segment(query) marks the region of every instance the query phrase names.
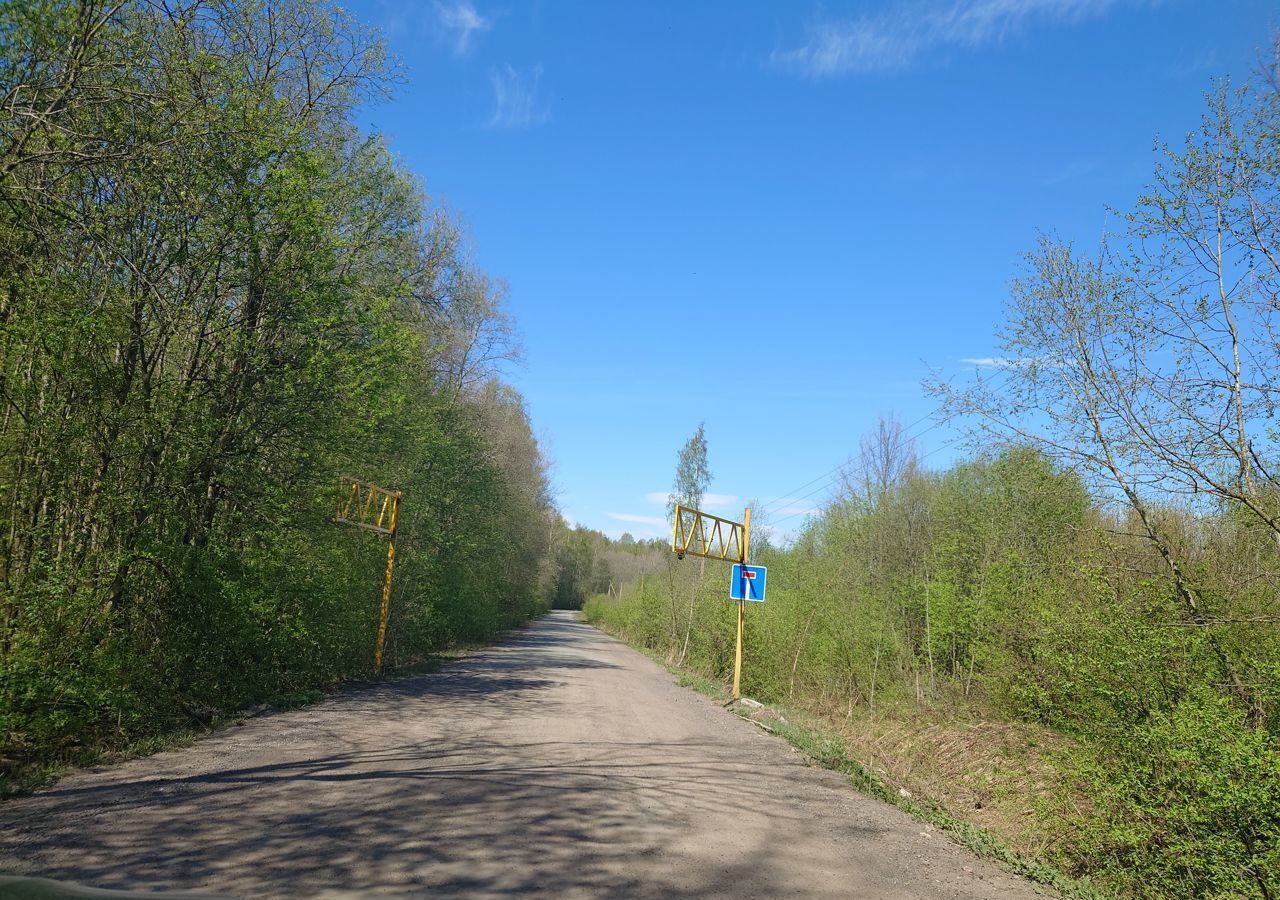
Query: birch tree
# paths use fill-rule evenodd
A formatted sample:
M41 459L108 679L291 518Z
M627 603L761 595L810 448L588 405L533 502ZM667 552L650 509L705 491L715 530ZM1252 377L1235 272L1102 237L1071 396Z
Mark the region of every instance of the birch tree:
M705 423L700 423L694 434L687 440L679 452L673 485L668 497L668 518L674 518L677 506L685 508L701 509L703 500L712 478L708 465ZM697 596L705 571L705 559L700 559L698 577L690 588L688 605L682 649L676 660L678 664L687 658ZM677 630L676 594L672 591L673 651Z

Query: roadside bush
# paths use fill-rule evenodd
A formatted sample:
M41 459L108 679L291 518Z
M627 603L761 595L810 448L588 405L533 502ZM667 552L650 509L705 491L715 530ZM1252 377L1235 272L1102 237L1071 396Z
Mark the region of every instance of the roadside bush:
M1080 822L1077 867L1124 886L1132 896L1275 897L1280 889L1280 753L1272 736L1247 724L1245 713L1220 696L1200 688L1170 710L1133 729L1125 741L1096 746L1097 757L1087 765L1074 766L1095 806L1092 815Z

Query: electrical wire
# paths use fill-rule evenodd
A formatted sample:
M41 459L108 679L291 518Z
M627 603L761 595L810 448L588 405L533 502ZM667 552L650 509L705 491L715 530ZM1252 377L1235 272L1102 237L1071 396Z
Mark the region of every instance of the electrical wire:
M788 492L770 504L765 504L761 509L762 516L778 511L815 495L833 486L839 481L839 477L831 477L845 468L843 463ZM940 426L942 422L938 419L928 427L914 434L910 433L913 428L941 412L943 408L939 407L914 421L905 427L890 452L896 451L909 440L914 440ZM800 515L810 515L814 512L810 510L800 510L777 519L767 521L765 526L772 526ZM943 450L956 445L963 438L956 438L918 457L921 461ZM792 494L820 481L824 482L817 488L799 497L791 497ZM995 378L1007 377L1007 371L1000 371Z
M777 519L773 519L763 523L767 527L775 527L780 523L801 515L812 515L820 510L802 509ZM952 447L961 442L964 438L958 437L939 446L920 456L918 460L923 460L941 451ZM803 497L796 498L791 502L798 502L832 486L836 483L837 479L831 479L826 483Z
M768 512L771 507L783 508L798 498L791 496L795 493L809 486L838 472L846 465L842 463L811 480L786 492L770 504L765 504L762 508L762 512ZM905 427L900 441L920 436L906 434L913 428L936 414L939 410L934 410L914 421ZM937 422L929 428L922 430L920 434L926 433L933 428L937 426Z

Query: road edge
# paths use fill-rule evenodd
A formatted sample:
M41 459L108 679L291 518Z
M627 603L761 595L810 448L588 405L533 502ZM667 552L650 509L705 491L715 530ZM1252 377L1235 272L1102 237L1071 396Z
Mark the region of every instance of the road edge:
M803 756L806 764L836 772L844 776L855 791L899 809L918 821L943 831L953 842L982 859L994 862L1006 871L1053 890L1066 900L1113 900L1113 895L1104 892L1087 880L1071 877L1049 864L1009 849L995 834L957 818L932 799L903 796L876 773L849 755L846 745L836 736L814 725L799 723L812 717L780 705L748 699L750 703L737 703L730 697L727 685L693 671L669 663L657 653L637 646L589 621L579 612L579 621L644 656L674 677L676 685L710 700L727 713L748 722L786 742ZM767 720L760 717L762 712L769 716Z

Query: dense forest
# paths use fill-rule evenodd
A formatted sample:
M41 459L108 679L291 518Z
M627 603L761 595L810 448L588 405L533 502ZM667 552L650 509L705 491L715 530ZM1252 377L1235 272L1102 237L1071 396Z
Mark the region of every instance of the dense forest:
M1150 190L1092 255L1046 236L1012 285L1000 356L989 360L975 381L932 379L940 419L969 428L975 452L942 471L927 471L909 430L889 416L856 449L830 502L782 549L753 540L753 561L770 566L768 600L748 609L743 692L809 711L846 734L865 762L910 782L901 760L914 753L919 771L939 773L958 758L954 774L933 784L961 804L949 811L1108 891L1136 897L1280 897L1280 439L1275 415L1280 386L1280 98L1273 66L1243 87L1214 90L1201 126L1180 146L1163 147ZM723 680L733 669L734 622L723 573L688 559L668 575L627 584L620 595L590 600L588 618L674 662ZM695 507L710 482L701 430L681 452L673 495ZM983 783L955 789L996 752Z
M252 702L324 687L370 673L385 545L368 533L332 526L339 475L362 478L404 492L387 652L391 667L412 665L440 647L486 639L547 607L554 584L553 560L563 525L550 497L547 471L520 395L499 380L499 365L520 351L512 323L503 311L504 287L474 267L458 221L432 202L379 138L352 124L359 107L383 98L399 76L378 38L331 3L215 0L180 3L23 0L0 3L0 761L10 774L34 760L72 759L195 723Z
M639 540L624 532L616 542L601 532L580 525L570 530L565 530L557 544L553 561L553 579L551 589L552 606L562 609L581 609L590 597L602 595L609 598L620 594L623 585L638 582L642 577L665 570L669 551L667 542L660 540Z

